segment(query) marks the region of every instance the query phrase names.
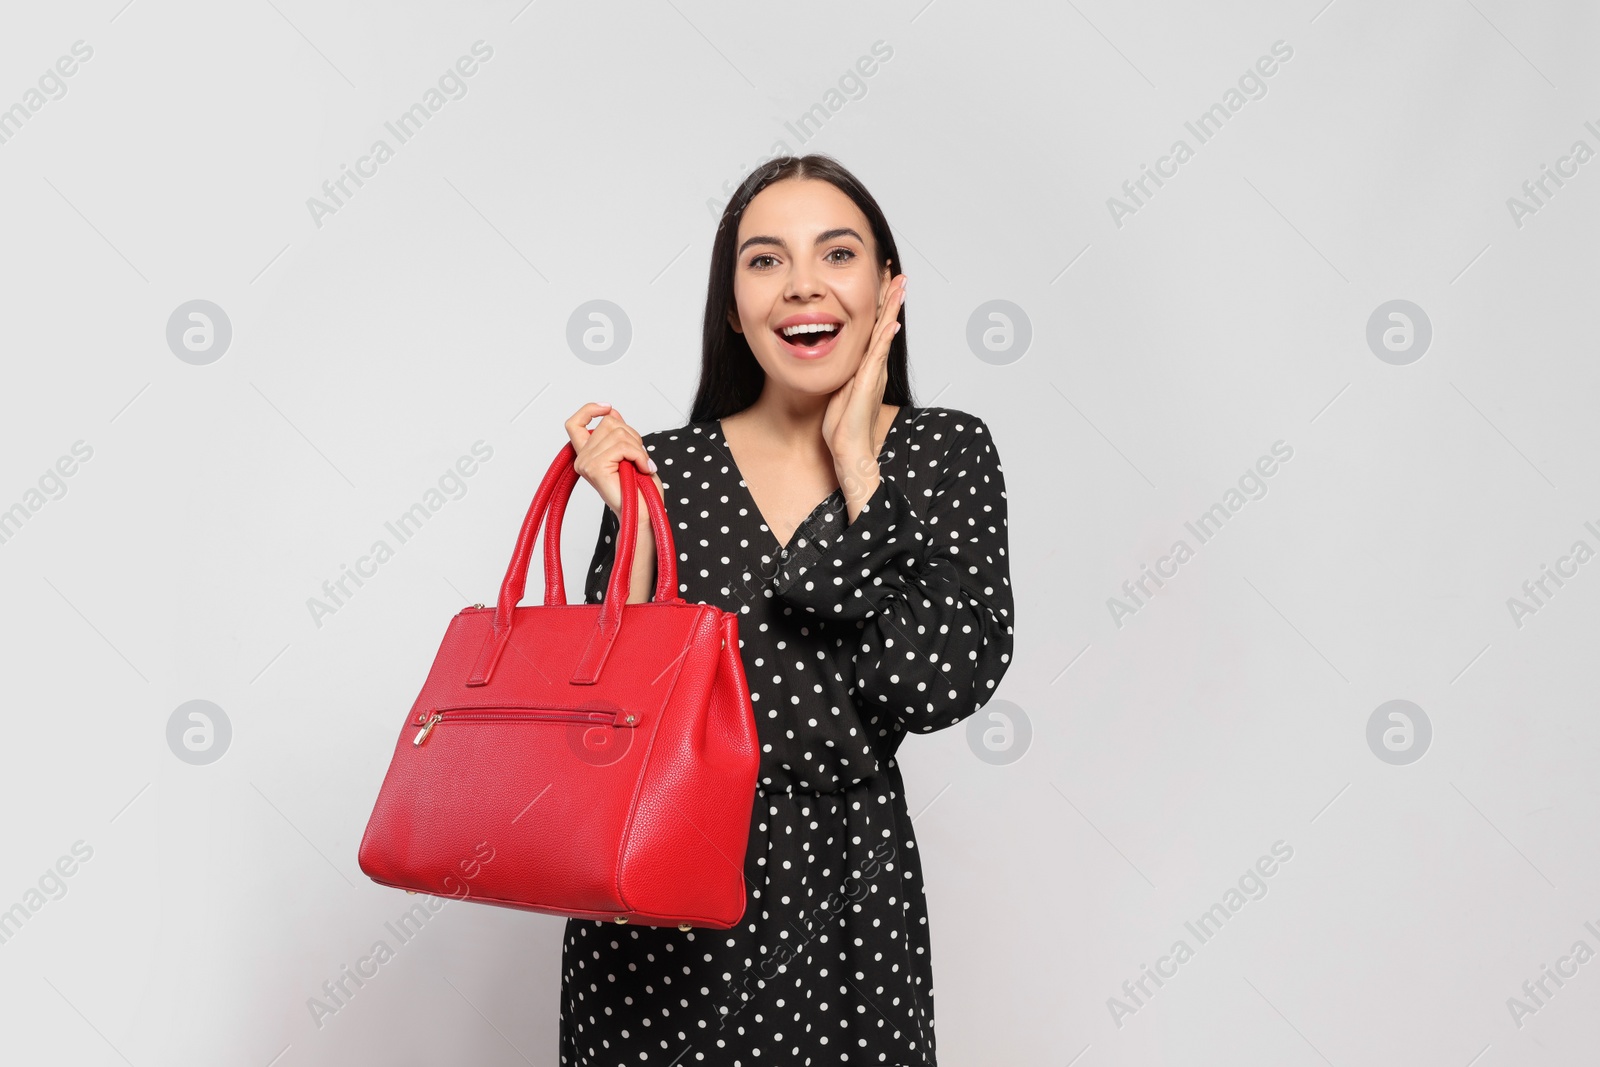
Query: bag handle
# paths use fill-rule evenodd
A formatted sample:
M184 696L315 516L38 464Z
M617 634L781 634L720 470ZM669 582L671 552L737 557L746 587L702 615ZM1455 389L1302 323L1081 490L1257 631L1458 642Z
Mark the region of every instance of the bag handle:
M663 501L659 507L651 507L652 498L659 502L659 494L652 479L643 475L636 463L619 464L619 476L634 479L634 488L647 494L646 508L655 542L657 560L654 602L665 602L675 599L677 588L675 547ZM546 604L563 605L567 603L561 559L561 532L571 489L579 478L574 465L567 465L561 474L544 520ZM637 504L625 524L633 534L637 529ZM630 577L623 577L621 599L625 600L629 590ZM623 568L625 575L630 575L634 549L629 547L628 566ZM615 557L621 558L620 522ZM612 594L609 584L605 599L610 600ZM637 501L636 493L625 499ZM629 541L637 541L636 532Z
M515 609L524 594L533 545L542 524L545 532L545 606L567 605L560 553L560 530L571 492L579 477L574 466L576 451L570 440L564 445L548 469L525 516L501 589L491 629L466 685L486 685L510 637ZM637 538L638 496L643 492L655 542L657 575L653 603L674 601L677 583L675 548L663 501L652 479L644 475L634 460L619 463L622 505L611 574L595 628L570 681L574 684L595 684L621 626L628 595Z

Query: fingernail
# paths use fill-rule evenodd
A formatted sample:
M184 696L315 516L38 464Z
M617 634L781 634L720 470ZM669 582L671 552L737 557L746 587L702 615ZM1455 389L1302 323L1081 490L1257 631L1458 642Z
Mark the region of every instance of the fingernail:
M611 407L611 404L607 402L601 402L596 404L598 406L606 408Z
M648 461L648 465L649 469L653 472L657 470L657 463L652 459Z

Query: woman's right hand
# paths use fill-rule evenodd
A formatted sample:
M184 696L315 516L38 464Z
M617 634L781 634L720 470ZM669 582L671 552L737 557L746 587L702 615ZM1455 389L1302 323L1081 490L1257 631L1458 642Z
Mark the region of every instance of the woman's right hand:
M618 466L625 461L638 461L638 466L649 470L658 492L663 492L663 486L641 435L608 404L589 403L582 406L564 424L576 452L574 468L600 495L612 512L621 517L621 479ZM647 525L650 519L641 492L637 512L640 525ZM598 415L601 422L591 430L587 423Z

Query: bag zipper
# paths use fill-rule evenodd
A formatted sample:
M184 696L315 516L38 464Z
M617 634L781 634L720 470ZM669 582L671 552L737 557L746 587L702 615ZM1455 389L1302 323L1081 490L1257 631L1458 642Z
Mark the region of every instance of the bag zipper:
M413 745L420 747L432 730L447 717L452 721L522 721L576 723L588 723L592 725L632 728L637 724L638 715L619 709L615 711L553 708L540 705L513 705L488 706L464 705L440 707L418 715L411 724L421 727L413 740Z

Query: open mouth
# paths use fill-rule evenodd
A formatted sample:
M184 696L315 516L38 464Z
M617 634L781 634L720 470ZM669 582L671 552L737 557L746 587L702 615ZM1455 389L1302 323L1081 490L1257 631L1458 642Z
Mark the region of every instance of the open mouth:
M774 331L779 340L790 353L801 358L818 358L832 350L845 326L839 323L814 323L779 329Z

